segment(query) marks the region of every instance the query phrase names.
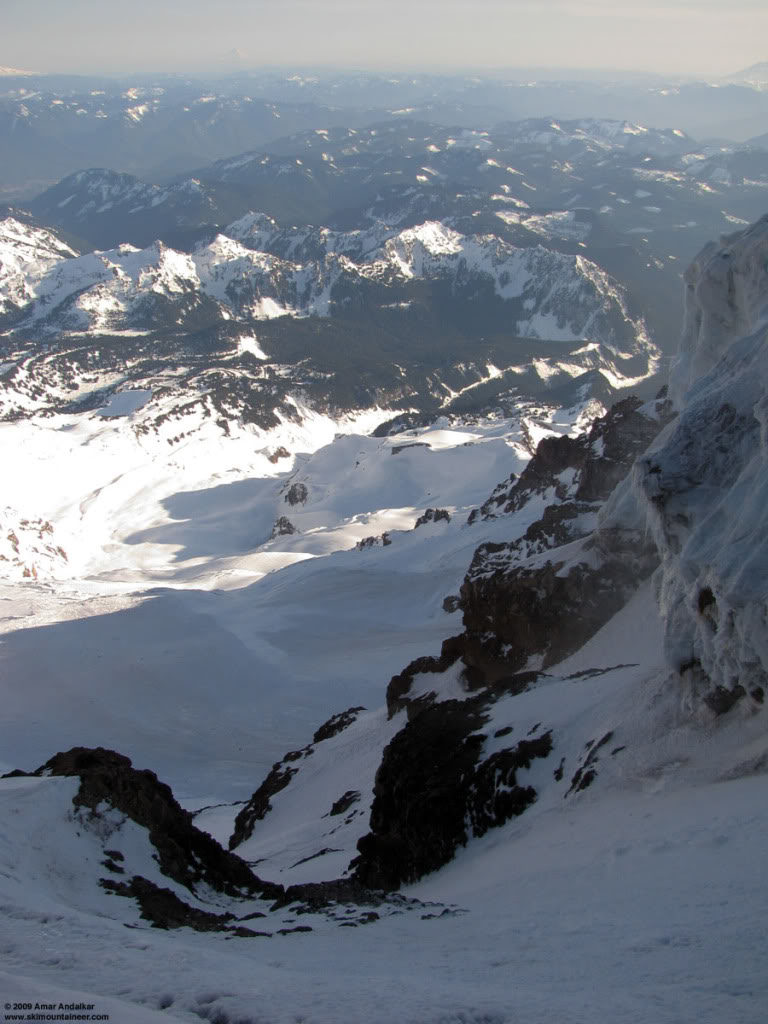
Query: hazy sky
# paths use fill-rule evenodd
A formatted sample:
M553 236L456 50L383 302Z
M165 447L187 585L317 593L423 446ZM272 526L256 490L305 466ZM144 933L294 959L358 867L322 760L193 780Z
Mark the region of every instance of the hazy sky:
M224 63L226 53L238 49L245 65L337 65L346 67L425 68L548 66L615 68L716 75L739 69L768 58L768 1L757 0L651 0L648 6L637 0L427 0L127 0L0 0L0 64L42 71L192 70Z

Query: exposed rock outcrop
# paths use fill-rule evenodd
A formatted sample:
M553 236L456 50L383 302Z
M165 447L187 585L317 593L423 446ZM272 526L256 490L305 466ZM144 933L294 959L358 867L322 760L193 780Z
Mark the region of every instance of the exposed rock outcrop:
M565 436L547 437L540 441L532 458L518 478L513 473L509 480L498 485L484 504L470 513L468 523L514 513L536 496L544 497L554 502L572 501L578 505L605 501L613 489L626 474L635 458L645 450L671 415L671 405L663 391L654 403L643 404L639 399L631 397L618 402L603 416L595 420L588 431L576 437Z
M238 814L235 820L234 829L228 843L230 850L234 849L252 834L256 822L264 819L272 807L271 798L288 786L293 776L297 773L297 769L285 763L291 756L287 754L283 760L274 764L264 780L250 798L245 806Z
M441 521L450 522L450 514L446 509L434 508L427 508L423 514L418 517L414 525L414 529L427 524Z
M410 702L409 693L416 674L443 672L460 657L463 662L466 688L493 687L520 674L534 658L537 668L545 668L577 648L600 628L659 564L656 549L640 520L616 521L595 532L600 506L673 413L663 391L655 402L644 404L632 397L617 404L579 437L544 438L523 473L498 486L486 503L470 515L469 522L515 513L535 497L552 499L540 519L533 523L521 538L507 542L488 542L477 548L457 598L448 599L446 610L462 610L464 633L444 641L440 657L419 657L389 681L386 700L390 716ZM557 547L557 556L546 559L541 554Z
M360 551L380 545L383 546L388 546L392 543L390 533L386 531L379 536L374 535L365 537L356 543L356 550Z
M189 927L197 931L231 931L231 924L236 916L229 912L220 914L201 910L186 903L168 888L158 886L144 877L138 875L133 877L127 882L102 879L101 884L104 889L117 895L135 898L139 907L143 918L150 921L156 927L166 929L172 928Z
M442 645L440 657L423 656L414 660L399 673L391 678L387 688L386 695L388 714L390 718L410 702L409 694L415 677L423 673L442 673L459 659L464 649L463 637L455 637L445 640Z
M415 880L449 862L458 846L465 844L470 834L480 835L521 812L537 798L533 787L517 785L516 769L529 766L534 757L546 757L552 750L551 734L520 742L483 759L482 754L486 736L479 731L488 719L484 712L489 700L484 694L463 701L447 700L428 707L413 717L386 747L376 778L370 824L371 831L358 842L359 855L353 863L355 878L368 887L390 889Z
M316 744L328 739L338 734L351 725L356 720L359 713L366 710L364 706L354 706L332 716L317 729L313 736L313 743Z
M272 529L272 537L273 539L280 536L292 535L298 532L296 528L286 516L279 516Z
M304 483L296 482L291 485L284 497L285 502L292 506L303 504L308 500L308 488Z
M150 841L157 851L157 859L162 873L194 892L201 883L230 896L254 894L276 899L283 888L259 879L241 858L224 850L212 837L196 828L191 822L189 814L181 808L167 785L159 781L152 771L134 769L128 757L107 749L77 747L55 755L32 774L39 775L80 776L80 786L73 802L76 807L88 809L95 814L101 805L108 804L148 830Z
M464 615L463 658L468 669L488 683L525 668L532 658L543 669L578 648L606 622L659 563L656 549L639 523L616 521L587 536L596 527L599 508L672 414L670 405L663 391L654 403L643 404L636 397L620 401L580 436L543 438L526 469L506 486L500 484L485 504L471 514L469 522L516 513L535 497L551 500L541 517L516 541L482 544L476 551L460 592L459 606ZM556 549L556 555L545 560L541 554Z
M494 566L493 552L479 551L461 589L461 607L464 614L463 661L489 683L509 673L522 671L534 658L537 667L545 669L577 649L611 618L659 564L655 547L639 530L611 527L556 552L555 558L520 564Z

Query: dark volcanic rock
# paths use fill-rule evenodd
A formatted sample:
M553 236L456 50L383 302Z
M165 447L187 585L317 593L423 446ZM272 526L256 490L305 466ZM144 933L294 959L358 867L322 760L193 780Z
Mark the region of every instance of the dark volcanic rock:
M518 786L516 780L516 771L521 768L528 769L534 759L547 757L552 752L552 736L550 731L535 739L523 739L513 748L502 750L492 755L478 767L470 789L468 802L468 811L474 835L481 836L491 828L499 826L512 817L520 815L536 798L536 791L530 786Z
M584 541L583 559L558 560L555 549L584 537L595 528L598 509L672 414L665 398L658 399L652 415L645 414L638 399L630 398L616 404L584 434L576 438L563 437L543 438L525 471L507 486L499 485L488 501L469 518L491 518L519 510L534 496L550 496L554 499L520 539L479 545L459 594L465 630L463 656L469 677L487 684L524 668L530 656L540 656L543 669L575 650L603 625L659 563L655 545L635 530L601 530ZM526 563L526 559L553 549L552 561Z
M373 535L363 538L357 542L356 547L357 550L361 551L380 544L383 546L388 546L392 543L390 535L388 531L384 531L380 536Z
M659 564L656 548L650 539L631 529L599 530L583 542L582 556L558 560L556 549L584 537L595 527L598 508L672 415L667 398L660 397L648 416L638 399L630 398L616 404L579 437L544 438L521 476L497 488L485 504L471 515L470 521L518 512L533 496L550 496L554 499L520 539L479 545L459 593L465 629L463 659L471 677L486 684L523 669L531 656L540 656L543 669L576 650L602 626ZM552 561L525 561L553 549Z
M301 483L293 483L288 490L284 498L285 502L293 506L300 504L304 504L307 500L308 496L308 490L305 484Z
M587 432L576 437L547 437L540 441L532 458L519 477L511 476L509 480L498 485L484 504L471 513L468 521L472 523L479 518L488 519L518 511L534 496L550 493L557 502L572 500L578 504L602 502L626 474L634 459L644 451L671 415L671 408L665 398L656 402L654 417L639 411L643 403L638 398L630 397L616 404L602 417L595 420ZM571 483L565 483L561 476L568 470L574 471Z
M721 715L726 713L742 698L746 695L746 691L743 686L737 685L732 689L728 689L719 684L703 698L705 704L717 715ZM763 703L759 699L757 703Z
M522 740L514 747L495 753L484 761L479 761L486 736L478 731L487 720L484 710L489 698L481 695L464 701L450 700L425 708L400 731L385 749L375 782L369 834L358 840L359 855L353 863L355 880L367 886L392 890L448 863L458 846L466 843L468 823L473 833L479 835L525 810L537 797L532 787L517 787L515 773L519 767L528 767L534 757L547 757L553 746L550 732L534 740Z
M287 887L272 906L273 911L295 903L302 904L296 912L320 910L334 904L379 905L383 902L382 896L368 888L355 879L336 879L328 881L313 883L303 883Z
M658 565L658 553L652 541L633 530L606 530L592 536L583 545L583 558L566 567L563 561L549 561L537 566L500 564L490 570L485 551L479 550L461 589L461 606L464 616L463 657L466 665L473 668L489 683L501 677L523 669L531 656L541 655L541 667L546 668L576 650L604 625Z
M530 525L520 541L509 545L509 550L519 551L529 554L536 553L565 544L575 539L584 532L580 527L579 520L584 518L588 513L596 511L592 503L574 500L547 506L541 518Z
M614 405L605 416L594 423L588 433L589 451L578 480L578 485L575 495L576 500L588 502L604 501L619 482L623 479L633 462L647 447L673 415L671 405L664 397L655 402L655 416L651 417L640 412L640 401L635 398L628 398Z
M141 917L152 922L154 927L167 929L171 928L190 927L198 931L220 931L229 930L230 923L236 916L230 913L217 914L194 908L177 897L170 889L159 887L142 876L135 876L128 882L118 882L108 879L101 879L102 887L118 895L135 898L141 910Z
M388 717L392 718L395 713L405 707L409 702L408 696L415 676L424 673L442 673L458 660L463 650L462 637L454 637L445 640L442 645L440 657L424 656L416 659L407 665L402 671L391 678L386 691L386 699L388 711Z
M288 518L284 516L280 516L275 522L272 531L272 539L281 536L295 534L297 531L296 527L292 524Z
M314 734L313 739L313 743L318 743L328 739L336 735L351 725L356 719L360 712L366 710L364 706L355 706L334 715L319 727Z
M425 442L412 442L406 443L400 445L392 446L391 451L391 455L396 455L410 448L425 448L430 449L431 446Z
M348 790L339 799L334 802L328 816L337 816L343 814L352 806L360 800L361 794L359 790Z
M599 752L612 738L614 734L612 730L604 734L599 741L590 740L585 746L586 754L581 763L572 776L571 784L564 797L568 797L572 792L579 792L589 787L597 776L597 770L596 766L600 759Z
M267 776L236 817L233 832L228 843L230 850L234 849L252 835L256 821L263 820L272 807L270 798L288 786L293 775L297 773L298 769L285 764L285 760L294 760L287 754L283 761L275 763Z
M486 722L483 699L474 698L467 701L446 701L425 709L402 729L386 747L376 777L369 833L358 841L359 856L354 862L354 877L363 884L374 888L393 889L438 868L450 860L457 846L466 842L465 817L469 780L474 772L483 738L473 734Z
M435 508L427 508L423 514L418 517L414 525L414 529L427 524L442 521L450 522L450 513L445 509Z
M166 875L194 892L196 885L202 883L228 895L259 894L271 898L281 892L283 888L259 879L241 858L224 850L214 839L191 824L190 815L181 808L167 785L159 781L152 771L134 769L127 757L108 749L78 747L55 755L33 774L40 775L80 776L80 787L73 801L76 807L88 808L96 815L98 806L105 802L148 830L150 841L156 847L160 869Z

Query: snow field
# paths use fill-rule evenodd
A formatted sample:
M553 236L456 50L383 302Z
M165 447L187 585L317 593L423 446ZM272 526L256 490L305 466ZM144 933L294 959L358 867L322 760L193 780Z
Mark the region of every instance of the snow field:
M428 429L380 439L358 435L387 417L380 409L336 422L301 407L302 423L288 423L267 435L236 429L227 440L204 419L183 443L171 450L151 434L136 435L133 428L151 409L153 400L131 414L107 419L91 413L2 424L4 459L18 505L49 516L69 560L21 590L2 588L0 659L8 696L3 712L3 764L31 770L57 750L76 744L108 745L158 772L185 801L208 804L245 798L284 751L301 745L328 716L350 705L380 706L387 680L413 658L438 649L450 620L441 605L446 594L456 593L477 544L506 530L496 523L481 535L464 525L470 506L485 499L495 484L526 463L522 421L495 418L457 426L444 418ZM569 431L581 413L529 409L524 428L536 436ZM453 520L411 529L426 506L449 508ZM354 550L359 539L391 530L391 546ZM298 534L271 538L272 525L283 514L296 524ZM307 502L291 506L284 499L293 483L307 486ZM281 444L292 454L273 465L265 456Z

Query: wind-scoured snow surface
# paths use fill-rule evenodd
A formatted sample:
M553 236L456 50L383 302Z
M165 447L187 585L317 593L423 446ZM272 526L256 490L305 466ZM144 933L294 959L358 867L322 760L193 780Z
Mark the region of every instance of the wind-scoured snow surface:
M77 780L45 777L0 779L0 936L5 1000L94 1002L97 1011L134 1022L167 1019L274 1024L438 1024L763 1022L768 1009L767 940L765 649L766 345L768 223L764 221L699 258L691 275L687 328L672 384L679 413L608 501L597 530L647 530L659 550L660 569L584 646L522 690L500 690L475 741L488 758L510 741L552 735L553 751L518 770L517 785L534 787L537 799L525 813L459 847L452 862L403 891L422 903L383 907L371 922L280 910L281 926L307 924L313 931L284 934L258 919L271 938L153 929L134 904L99 887L107 849L120 849L133 870L163 886L144 829L108 811L90 817L72 806ZM199 825L226 843L240 807L283 753L294 773L237 851L264 877L285 884L343 876L367 825L379 755L409 716L383 707L388 678L462 629L460 618L443 599L457 593L477 545L513 541L543 514L540 496L506 514L467 525L467 513L528 462L532 440L585 428L590 410L522 409L516 418L448 419L383 439L369 436L384 410L335 421L307 410L270 432L244 426L227 438L198 426L180 448L134 429L154 398L142 393L89 412L0 423L7 479L16 481L11 523L21 527L2 596L3 761L30 771L72 744L112 746L170 782ZM456 664L443 672L415 674L410 698L433 692L438 701L467 699ZM308 742L325 717L354 705L360 709L338 734ZM591 549L580 540L555 555L561 569ZM68 559L31 550L49 544L48 522ZM22 557L35 558L37 578L19 576ZM427 507L448 512L413 528Z

